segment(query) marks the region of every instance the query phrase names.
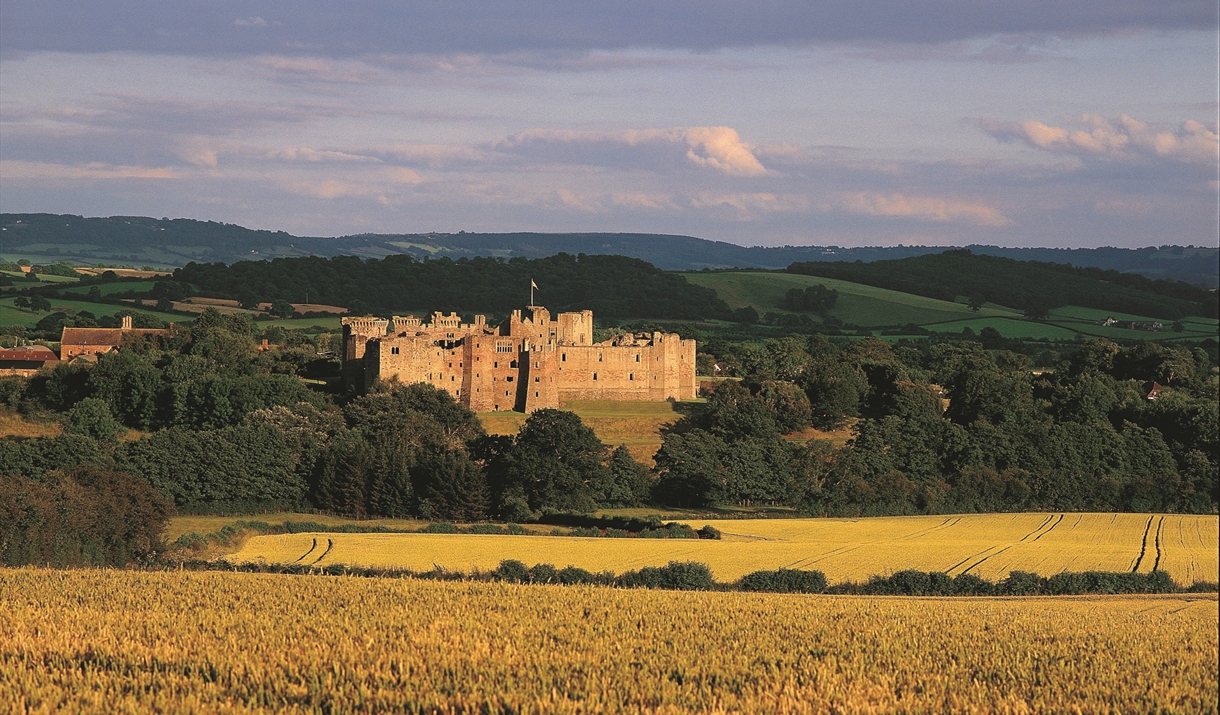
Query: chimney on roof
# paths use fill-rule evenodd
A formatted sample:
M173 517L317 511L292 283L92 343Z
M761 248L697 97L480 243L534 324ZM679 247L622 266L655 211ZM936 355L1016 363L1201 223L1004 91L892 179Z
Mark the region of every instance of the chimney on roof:
M131 330L133 327L133 321L132 316L128 315L123 317L121 327L122 330Z

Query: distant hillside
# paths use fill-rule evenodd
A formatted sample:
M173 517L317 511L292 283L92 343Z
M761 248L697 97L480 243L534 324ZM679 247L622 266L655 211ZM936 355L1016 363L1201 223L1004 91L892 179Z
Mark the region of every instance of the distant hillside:
M827 262L799 262L787 267L790 273L837 279L947 301L965 297L1028 311L1046 311L1069 305L1125 313L1132 313L1172 320L1191 315L1216 316L1215 293L1177 283L1162 283L1155 292L1103 280L1106 274L1099 271L1085 271L1058 264L1019 261L1002 257L974 254L969 250L950 250L937 254L867 263Z
M91 264L100 262L177 268L191 261L232 263L241 260L282 257L353 255L371 259L400 254L422 257L473 257L477 256L543 258L560 252L627 256L642 259L664 270L692 270L736 267L782 269L795 262L873 261L898 259L941 252L945 248L915 246L847 248L828 246L748 247L687 236L620 233L554 233L362 234L335 238L299 237L280 231L256 231L231 224L185 219L157 219L145 217L84 218L70 215L34 214L1 214L0 219L0 254L9 259L26 258L38 262L65 260ZM1136 249L1097 248L1093 249L1007 248L989 246L969 246L974 253L1136 273L1154 278L1169 278L1211 288L1220 282L1220 249L1172 247Z

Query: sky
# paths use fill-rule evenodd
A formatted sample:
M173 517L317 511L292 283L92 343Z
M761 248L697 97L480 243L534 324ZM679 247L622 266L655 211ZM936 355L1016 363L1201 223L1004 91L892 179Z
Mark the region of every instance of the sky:
M594 231L675 233L748 245L990 245L1079 247L1219 244L1220 181L1218 151L1218 8L1215 1L1077 0L622 0L423 0L408 2L289 0L0 0L0 211L197 218L311 236L470 231Z

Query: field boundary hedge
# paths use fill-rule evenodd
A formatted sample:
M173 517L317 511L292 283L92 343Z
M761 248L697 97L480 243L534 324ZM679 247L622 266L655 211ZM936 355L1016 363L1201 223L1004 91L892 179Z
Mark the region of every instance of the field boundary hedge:
M837 595L953 597L985 596L1000 597L1208 593L1220 592L1217 582L1197 582L1186 587L1177 583L1163 570L1145 574L1122 572L1063 572L1046 578L1032 572L1012 571L1005 580L991 581L966 573L953 578L942 572L901 571L888 576L874 576L866 581L828 585L822 571L785 569L755 571L733 582L715 582L710 568L704 563L671 561L666 566L642 568L617 574L611 571L593 572L571 565L560 569L545 562L529 567L517 560L503 560L495 570L465 572L438 567L428 571L358 567L336 564L320 567L297 564L235 563L221 559L213 561L166 562L142 567L148 569L180 568L189 570L296 575L350 576L369 578L404 578L428 580L494 582L534 585L586 585L603 587L695 591L790 593Z

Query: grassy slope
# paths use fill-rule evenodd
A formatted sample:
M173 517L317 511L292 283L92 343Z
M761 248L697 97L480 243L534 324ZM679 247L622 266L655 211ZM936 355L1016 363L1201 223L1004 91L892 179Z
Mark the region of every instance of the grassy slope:
M846 322L865 326L898 325L909 323L921 324L976 317L1019 316L1019 312L998 306L987 306L976 315L965 305L832 279L783 273L741 272L692 272L683 274L689 282L714 289L733 309L750 305L763 314L770 312L790 313L782 307L786 292L793 288L803 288L820 284L839 292L839 299L830 314Z
M1148 317L1072 306L1053 310L1047 322L1035 322L1024 319L1019 311L990 303L976 314L965 305L833 279L782 273L746 272L684 273L689 282L714 289L733 308L751 305L762 314L769 312L790 313L781 307L787 290L821 284L840 292L837 304L829 313L845 322L871 327L912 323L936 332L958 333L967 326L977 333L985 327L994 327L1005 337L1034 339L1069 340L1078 336L1137 339L1151 337L1196 339L1217 336L1217 320L1193 317L1185 319L1186 333L1180 334L1163 331L1159 333L1100 326L1096 323L1108 316L1121 320L1154 320Z
M145 293L151 290L155 281L119 281L119 282L74 286L63 290L64 293L86 294L95 286L100 288L102 295L111 295L115 293L121 293L129 291L134 291L138 293Z
M601 440L613 448L621 444L626 445L634 459L651 466L653 456L661 444L661 429L679 419L680 415L669 402L575 401L563 404L562 408L575 412L586 425L590 427ZM514 412L490 412L479 414L480 421L490 434L515 434L526 419L526 414Z
M24 325L31 328L48 313L36 313L16 309L13 305L13 298L2 298L0 302L0 325ZM130 306L86 302L54 298L49 300L54 308L67 308L73 311L88 311L97 316L112 315ZM182 316L147 310L140 311L150 313L165 322L182 322L189 319Z

